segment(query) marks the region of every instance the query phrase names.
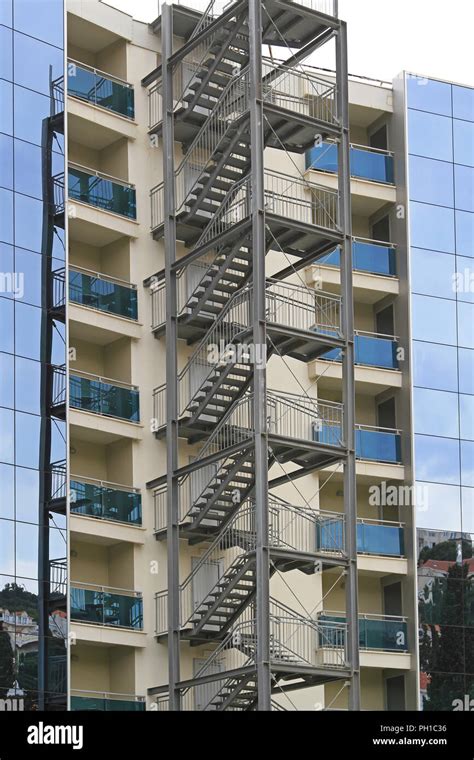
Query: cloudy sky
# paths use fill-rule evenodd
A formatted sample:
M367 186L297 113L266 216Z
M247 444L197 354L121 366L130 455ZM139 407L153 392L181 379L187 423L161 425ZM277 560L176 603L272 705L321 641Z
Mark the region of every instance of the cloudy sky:
M348 23L349 33L349 68L351 73L390 81L404 69L414 72L470 85L474 84L474 76L472 31L474 24L474 3L470 0L339 0L340 14ZM157 16L159 0L107 0L107 4L113 5L143 21L150 21ZM205 8L208 0L181 0L182 4ZM328 58L311 61L316 64L332 67Z

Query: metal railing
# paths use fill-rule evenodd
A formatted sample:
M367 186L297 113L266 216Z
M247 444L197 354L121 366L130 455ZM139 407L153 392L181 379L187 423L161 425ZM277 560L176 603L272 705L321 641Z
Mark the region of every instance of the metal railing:
M134 590L128 590L88 583L72 581L70 589L71 595L71 620L91 624L129 628L139 630L143 629L143 602L142 593Z
M53 283L52 298L51 308L55 310L63 308L65 306L66 300L65 277L66 271L64 267L54 270L52 274Z
M127 383L102 377L81 371L75 370L69 377L70 394L69 403L71 407L98 414L123 419L132 422L139 422L140 418L139 407L139 391L138 387Z
M408 619L403 616L392 616L380 614L360 613L358 617L359 639L359 645L361 649L368 650L408 652L408 638L407 633ZM327 622L330 626L335 622L340 623L346 620L344 612L324 611L317 615L318 622L324 626Z
M359 237L353 237L353 269L356 271L362 271L389 277L396 277L397 273L396 252L397 248L396 244ZM315 265L318 266L333 266L340 267L340 249L338 248L332 252L319 259Z
M355 364L363 366L390 369L398 369L398 360L397 356L398 340L397 336L391 336L363 331L357 330L354 332L355 338L354 344L355 354ZM334 349L322 355L319 359L329 361L342 361L342 349Z
M392 185L394 184L394 151L375 148L370 146L350 143L350 165L351 177ZM328 140L319 145L312 148L306 153L306 169L326 172L334 174L338 172L338 144Z
M286 66L284 62L264 57L262 63L263 95L263 101L288 110L294 113L332 124L336 123L337 118L336 105L336 85L301 67L297 68Z
M266 303L267 321L272 323L289 327L293 329L341 335L341 297L336 295L304 286L267 278ZM190 315L193 311L192 299L199 301L199 290L205 290L208 282L218 267L199 261L179 271L177 278L177 316ZM150 291L152 303L152 330L162 328L166 321L166 296L164 279L154 285ZM251 302L252 285L248 285L238 295L246 292L246 297ZM223 305L219 320L234 296L230 296L227 304ZM222 277L232 274L232 262ZM199 312L200 317L206 313L205 302ZM243 259L234 259L235 264L241 262L248 266L248 262ZM208 312L210 317L215 318L215 313ZM212 302L212 292L207 299ZM250 324L247 318L245 326Z
M78 164L68 163L68 196L70 200L76 200L131 219L136 219L136 193L134 185L117 178Z
M107 711L119 712L124 711L145 711L146 707L146 701L145 697L124 693L117 693L104 691L86 690L71 689L71 710L76 711L98 711L102 712Z
M67 67L68 81L68 94L130 119L134 119L134 86L120 78L68 57Z
M51 374L52 382L51 405L52 410L64 407L66 403L67 395L67 370L66 366L49 365L49 370Z
M69 296L70 300L81 305L136 320L138 316L137 309L137 287L132 283L80 267L75 266L69 268Z
M190 622L196 610L214 591L233 563L245 554L252 554L257 545L255 501L252 497L245 501L204 553L180 587L180 606L181 626L185 628ZM340 535L341 515L314 511L293 506L279 499L269 498L269 548L314 555L319 549L317 538L323 531L327 544L331 536L330 526L334 524L334 530ZM167 631L167 607L165 603L166 592L161 592L157 595L156 612L157 631ZM203 579L215 576L214 583L210 583L208 588L204 588ZM343 554L344 548L333 549L331 544L331 552ZM206 574L207 569L213 571L212 575Z
M66 499L67 495L67 462L62 460L51 464L50 473L50 492L48 500L50 502Z
M67 587L67 558L61 558L59 559L51 559L49 562L50 571L49 582L49 591L50 595L55 594L63 597L66 593Z
M141 525L142 521L141 494L139 489L105 481L79 476L71 475L70 484L70 510L72 514L79 515L128 524Z

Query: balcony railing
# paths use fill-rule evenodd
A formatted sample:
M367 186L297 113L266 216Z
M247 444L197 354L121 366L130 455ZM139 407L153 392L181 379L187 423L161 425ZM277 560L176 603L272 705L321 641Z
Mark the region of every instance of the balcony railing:
M139 392L137 387L124 383L120 383L82 372L76 372L70 376L70 407L102 415L117 418L133 422L139 422Z
M115 484L77 476L72 476L70 483L70 513L92 517L98 519L136 525L142 525L142 506L141 495L138 490Z
M130 119L134 119L134 90L132 85L118 78L72 59L68 59L67 71L68 75L68 94L86 101L95 105L126 117Z
M71 596L70 605L71 617L73 621L104 626L110 626L128 628L138 630L143 629L143 600L140 592L112 588L98 585L73 582L70 589Z
M69 164L68 173L68 196L70 200L76 200L113 213L132 219L136 219L136 194L134 186L121 180L85 167L75 164Z
M396 246L392 244L358 238L354 238L353 245L353 270L360 271L386 276L395 277L397 272L396 265ZM317 260L317 265L335 266L340 268L340 252L338 249Z
M373 334L360 331L356 331L354 340L355 356L355 363L359 365L389 369L398 369L398 365L397 350L398 346L396 338L377 334ZM342 361L342 353L341 349L333 349L319 358L330 361Z
M359 647L364 650L376 650L390 652L408 652L407 622L406 618L399 616L388 616L373 614L359 614ZM323 612L317 617L320 625L339 623L345 623L346 619L344 613L334 612Z
M299 330L322 332L334 331L339 334L341 330L341 298L336 295L307 287L268 278L266 293L266 309L268 322L289 327ZM177 316L184 316L192 314L193 308L192 300L195 293L202 287L212 269L211 264L200 260L189 267L185 267L177 274ZM232 303L238 301L241 305L239 311L242 326L250 327L250 309L252 288L250 284L237 292L222 309L221 315L228 328L232 314ZM152 329L156 330L164 326L166 319L166 296L164 280L160 280L151 288L152 310ZM200 316L207 313L205 303L200 310ZM215 318L215 312L209 312L209 317ZM229 313L226 319L224 308L228 309ZM234 264L238 264L238 260L234 259ZM211 294L208 301L212 301Z
M334 231L338 230L338 192L304 179L297 178L271 170L265 170L264 175L265 207L267 213L280 217L291 219L293 223L315 226ZM198 247L218 238L230 228L248 218L250 211L250 179L246 178L235 184L226 196L222 196L222 204L216 208L216 213L210 217L209 222L195 246ZM165 187L162 182L150 191L152 230L159 228L164 222L164 207ZM180 174L177 190L178 196L182 199L177 214L185 210L185 203L191 189L184 176Z
M361 460L371 461L385 463L401 464L401 432L397 430L380 428L361 425L356 425L355 433L356 457ZM314 431L314 436L316 440L322 443L330 443L338 435L339 429L323 424L319 429Z
M76 711L112 711L141 712L146 710L146 701L144 697L127 694L72 689L71 692L71 710Z
M351 174L353 178L363 179L386 184L394 184L394 154L390 151L373 148L369 146L350 144L350 162ZM306 169L334 173L338 172L338 148L336 143L325 142L318 146L314 147L306 153Z
M138 316L137 307L137 290L135 285L81 268L70 268L69 273L69 297L72 302L95 309L130 319L137 320Z
M360 518L357 522L357 552L361 554L400 557L404 557L404 527L402 523L365 519ZM345 516L334 514L326 516L322 513L317 525L317 550L340 554L345 548Z

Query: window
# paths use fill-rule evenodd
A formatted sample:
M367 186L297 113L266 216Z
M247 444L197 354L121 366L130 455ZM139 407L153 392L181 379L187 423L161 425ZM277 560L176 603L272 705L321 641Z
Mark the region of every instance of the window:
M453 116L456 118L474 122L474 89L460 86L453 86Z
M413 248L411 250L411 270L412 292L454 300L456 299L456 294L454 282L455 270L455 258L454 256L429 250Z
M460 255L474 258L474 214L461 211L456 211L456 252Z
M455 438L459 438L459 425L458 398L457 394L427 389L415 388L414 393L414 400L415 432L428 435ZM435 409L437 414L432 414Z
M474 125L470 123L457 120L454 120L453 124L454 128L454 160L456 163L474 167Z
M463 486L474 487L474 443L471 441L461 441L461 483Z
M12 31L4 26L0 26L0 78L12 81Z
M433 437L422 435L415 435L415 461L417 480L456 485L460 485L460 441L447 438Z
M410 182L410 198L415 201L433 204L440 206L454 207L453 169L452 164L437 160L415 156L410 156L409 160Z
M417 528L428 528L432 530L440 530L461 531L461 490L459 486L446 485L423 482L416 482L416 489L417 498L416 521Z
M469 348L474 349L474 305L466 303L458 303L458 314L459 346L465 348Z
M411 223L411 242L413 246L433 250L450 253L454 253L455 246L454 229L454 211L450 209L435 206L417 202L410 203Z
M13 99L12 95L13 89L12 84L3 80L0 80L0 132L12 135L13 129Z
M449 118L419 111L408 109L408 116L409 144L409 153L443 161L453 161L452 132L452 120Z
M52 81L63 74L63 54L61 50L38 40L14 31L14 52L15 82L20 85L49 96L50 90L50 67L52 67L51 75ZM37 14L35 12L33 21L36 21Z
M472 441L474 441L474 396L470 395L462 395L459 397L460 405L460 429L461 439Z
M0 133L0 185L4 188L13 189L13 141L11 137Z
M456 203L456 208L465 211L474 212L474 168L457 165L455 167L455 181Z
M55 0L15 0L14 15L14 28L19 31L59 47L63 47L63 7L62 3Z
M413 295L412 300L413 324L413 338L416 340L445 344L454 346L457 345L456 312L456 302L442 299L418 295Z
M407 76L407 90L408 104L409 108L413 108L419 110L447 116L452 116L452 102L451 85L446 83L433 80L429 80L419 77Z
M459 392L465 394L474 394L474 351L472 350L459 348Z
M0 353L0 407L14 408L14 359L13 355L5 353Z
M457 349L453 347L430 343L414 341L413 346L414 368L414 386L454 392L458 391Z

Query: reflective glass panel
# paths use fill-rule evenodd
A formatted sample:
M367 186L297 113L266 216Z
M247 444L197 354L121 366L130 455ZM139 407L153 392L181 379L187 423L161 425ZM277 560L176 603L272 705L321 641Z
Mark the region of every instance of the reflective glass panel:
M472 123L456 120L454 120L454 159L456 163L468 166L474 166L474 127Z
M461 211L456 211L456 252L460 255L473 258L474 256L474 214Z
M452 209L439 207L423 203L415 202L410 203L411 223L411 241L413 246L450 253L454 253L455 249L454 222L454 212Z
M426 296L415 295L412 297L413 319L413 338L417 340L433 342L434 343L442 343L455 346L457 342L456 317L456 306L455 302L437 298L426 297Z
M472 350L460 348L459 351L459 389L461 393L470 394L474 394L474 351Z
M454 284L454 279L456 263L454 256L428 250L415 248L411 248L411 270L412 292L422 294L435 296L455 300L456 296Z
M460 417L461 439L472 441L474 440L474 396L470 395L460 395L459 399L460 403Z
M14 7L14 28L19 31L59 47L63 47L63 7L62 3L55 0L15 0Z
M456 208L463 211L474 212L474 168L465 166L455 165L455 181L456 203Z
M453 87L453 115L455 118L462 119L474 122L474 89L455 85Z
M0 26L0 78L12 81L13 62L12 59L12 31L4 26Z
M441 206L454 207L453 169L452 164L445 162L417 156L410 156L409 162L410 182L410 197L412 200Z
M459 425L458 398L457 394L419 388L414 388L414 395L415 432L429 435L456 438L459 436ZM434 409L436 409L436 414L432 414Z
M50 65L52 68L51 75L52 81L63 74L63 54L61 50L46 43L14 31L14 51L15 83L48 96L50 91Z
M12 84L3 80L0 80L0 132L12 134L13 130L13 100L12 93L13 91Z
M452 138L452 122L449 118L421 111L409 109L408 114L409 152L416 155L446 161L452 161L453 157Z
M459 323L458 327L459 335L459 347L468 348L474 349L474 305L466 303L458 303L458 319Z
M460 485L460 441L447 438L433 437L424 435L415 435L415 465L418 480L437 483Z
M409 108L412 108L437 114L448 116L452 116L452 104L451 85L446 83L413 76L407 76L407 95Z
M414 384L421 387L447 391L457 392L458 388L457 353L457 349L453 347L430 343L414 341L413 346L414 370Z

